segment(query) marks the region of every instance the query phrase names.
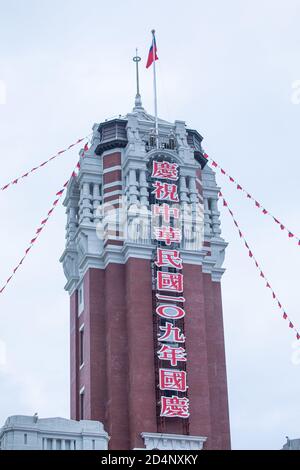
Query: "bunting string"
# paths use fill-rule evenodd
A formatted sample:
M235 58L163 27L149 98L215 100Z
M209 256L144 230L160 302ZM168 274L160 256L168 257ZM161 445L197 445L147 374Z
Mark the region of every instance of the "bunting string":
M248 252L248 256L252 259L261 277L265 283L265 287L269 289L273 299L275 302L282 315L282 318L287 321L289 328L293 329L295 333L297 340L300 340L300 336L299 332L295 327L294 323L288 315L285 310L277 295L273 289L270 283L257 260L244 235L234 215L221 191L219 195L223 202L223 206L226 207L230 215L242 241L243 241L244 245Z
M270 216L276 224L281 230L287 234L288 238L293 239L297 241L298 246L300 246L300 238L297 236L290 230L276 217L268 210L256 199L241 185L226 171L214 160L209 157L205 152L204 157L211 162L212 166L217 169L222 175L226 176L231 183L235 185L236 189L245 195L247 199L249 199L253 202L255 207L259 210L261 214Z
M48 221L58 204L69 182L72 178L77 176L76 169L80 169L80 163L78 162L70 177L64 184L62 188L57 192L56 191L55 199L52 204L50 209L47 214L47 215L40 223L38 227L35 232L34 236L29 243L22 257L19 262L15 267L6 281L0 289L0 294L2 294L8 285L16 274L16 273L23 263L25 259L28 255L31 249L34 245L45 227Z
M45 166L51 161L55 159L80 143L89 138L91 134L90 133L87 137L80 138L75 142L71 144L67 147L66 148L59 151L49 159L34 167L33 168L22 175L12 180L11 181L0 188L0 191L3 191L7 189L11 186L15 185L20 181L25 178L29 177L33 173L34 173L39 169ZM84 151L87 150L87 143L84 148Z

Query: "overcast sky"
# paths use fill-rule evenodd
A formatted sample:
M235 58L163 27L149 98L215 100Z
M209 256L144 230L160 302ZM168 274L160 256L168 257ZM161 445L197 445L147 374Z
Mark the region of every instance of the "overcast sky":
M0 147L1 163L0 186L91 131L92 125L116 114L126 114L133 106L135 90L135 72L132 57L137 46L143 60L141 70L141 90L143 103L148 112L153 112L152 75L144 67L151 40L151 28L156 27L159 56L158 67L158 104L160 117L169 120L181 119L204 135L204 148L270 210L296 233L300 234L299 207L300 104L292 97L294 81L300 80L300 1L287 0L217 1L157 1L133 0L108 2L101 0L0 0ZM276 307L243 246L227 213L222 211L222 233L229 243L225 263L227 270L223 280L223 296L232 442L233 449L278 449L284 444L286 434L291 438L300 437L300 347ZM59 259L64 247L65 216L63 207L59 206L24 264L0 299L0 426L9 415L38 413L42 416L69 416L69 318L68 295L64 290L65 279ZM8 277L47 212L55 194L66 180L77 160L77 149L54 161L30 178L0 194L0 284ZM237 216L255 254L290 316L300 329L299 294L299 270L300 248L277 228L271 219L262 215L221 176L217 175L218 182Z

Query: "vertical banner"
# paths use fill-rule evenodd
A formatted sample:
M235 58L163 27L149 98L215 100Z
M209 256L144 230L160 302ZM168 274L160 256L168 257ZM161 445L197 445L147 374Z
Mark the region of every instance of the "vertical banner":
M180 245L182 237L181 218L178 191L179 169L177 164L162 160L156 159L152 160L151 181L153 199L152 210L152 236L156 246L153 263L153 282L154 330L156 349L158 400L159 411L158 415L162 418L189 418L189 400L187 394L188 387L187 383L185 339L184 330L184 318L186 313L184 309L184 286L183 265L180 253Z

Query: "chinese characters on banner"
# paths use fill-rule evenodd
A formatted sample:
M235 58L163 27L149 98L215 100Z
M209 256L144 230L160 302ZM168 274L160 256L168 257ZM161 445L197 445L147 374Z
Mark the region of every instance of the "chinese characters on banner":
M181 241L181 232L179 220L180 216L180 209L171 204L179 202L177 187L178 176L178 164L165 161L154 161L152 168L152 192L155 198L155 203L152 208L152 213L160 222L153 230L153 235L157 245L155 258L156 284L156 299L157 305L155 313L158 319L159 330L157 355L159 360L168 363L168 367L159 367L159 388L161 392L160 401L160 417L166 417L189 418L189 401L186 394L187 390L187 375L184 366L186 362L185 339L182 329L177 323L184 318L185 312L181 305L186 301L183 295L183 276L182 272L183 266L181 257L178 248Z

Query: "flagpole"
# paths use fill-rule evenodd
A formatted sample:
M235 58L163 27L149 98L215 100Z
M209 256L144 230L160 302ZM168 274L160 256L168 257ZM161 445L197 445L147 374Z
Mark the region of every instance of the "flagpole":
M154 102L155 122L155 127L156 145L157 149L159 147L158 136L158 123L157 102L157 94L156 73L156 59L155 61L156 53L155 31L153 28L152 32L153 40L152 38L152 43L153 63L153 78L154 98Z

